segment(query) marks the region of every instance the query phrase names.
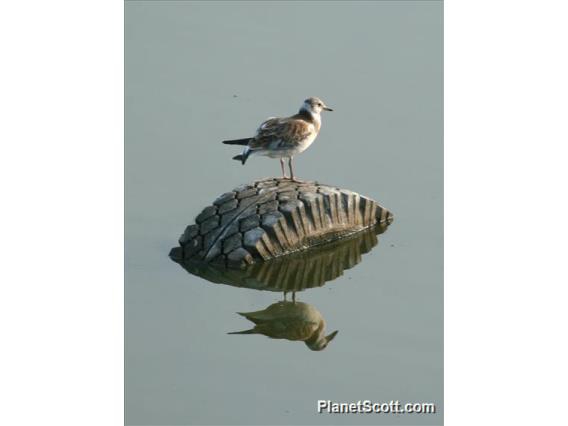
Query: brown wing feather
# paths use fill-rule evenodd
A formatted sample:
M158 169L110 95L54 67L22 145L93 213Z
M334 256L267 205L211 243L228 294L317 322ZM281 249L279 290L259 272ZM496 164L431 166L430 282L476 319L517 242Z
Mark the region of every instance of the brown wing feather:
M282 338L295 341L299 340L304 341L310 338L318 328L318 324L313 322L303 320L296 318L285 318L279 321L275 321L256 325L254 329L256 332L272 338Z
M285 149L300 143L303 140L310 135L312 125L304 120L295 118L271 118L262 123L258 130L255 138L250 141L249 146L252 149L266 148L270 145L270 149Z

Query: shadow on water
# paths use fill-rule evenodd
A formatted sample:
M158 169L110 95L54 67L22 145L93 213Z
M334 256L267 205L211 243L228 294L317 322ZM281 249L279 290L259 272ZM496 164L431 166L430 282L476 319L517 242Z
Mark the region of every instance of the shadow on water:
M296 301L296 293L312 288L321 287L343 275L344 271L354 267L362 261L362 256L372 250L378 243L377 235L387 231L387 224L372 227L337 241L298 252L265 262L259 262L241 269L232 269L216 264L172 259L190 273L213 283L258 290L283 292L284 300L258 311L238 314L254 323L254 327L248 330L229 333L238 335L259 334L275 339L284 339L292 341L303 341L309 349L317 351L325 349L330 341L337 335L338 331L325 335L325 321L322 315L314 306L304 302ZM287 293L291 293L291 301L287 300Z

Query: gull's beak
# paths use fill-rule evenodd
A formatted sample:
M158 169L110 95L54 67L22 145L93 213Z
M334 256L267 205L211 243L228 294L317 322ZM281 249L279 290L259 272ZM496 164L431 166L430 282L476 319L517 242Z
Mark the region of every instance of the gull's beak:
M323 109L327 111L332 111L334 110L326 106L324 106Z
M326 336L327 343L328 342L329 342L334 339L337 334L338 334L338 330L337 330L333 332L330 335Z

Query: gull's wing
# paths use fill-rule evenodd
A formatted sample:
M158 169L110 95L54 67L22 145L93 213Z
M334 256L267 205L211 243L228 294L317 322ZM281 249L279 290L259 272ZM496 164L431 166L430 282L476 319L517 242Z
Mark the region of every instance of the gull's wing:
M272 338L277 338L291 340L299 340L304 341L310 338L318 329L318 324L314 322L303 320L296 318L282 318L277 320L256 325L254 329L256 332Z
M314 130L312 124L304 120L290 117L291 118L270 118L261 124L254 139L252 139L248 146L252 149L258 149L269 148L274 150L283 149L288 149L292 146L298 144L311 134Z

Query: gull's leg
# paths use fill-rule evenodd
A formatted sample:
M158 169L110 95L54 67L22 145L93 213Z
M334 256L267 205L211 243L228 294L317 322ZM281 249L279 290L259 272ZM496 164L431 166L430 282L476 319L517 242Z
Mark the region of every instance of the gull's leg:
M291 173L290 179L295 182L303 182L300 180L295 178L293 168L293 157L289 157L289 161L290 175Z
M280 158L280 163L282 172L282 176L285 180L287 177L285 171L285 162L283 157Z
M283 293L283 300L286 301L287 299L287 293L285 290Z
M292 299L293 303L296 303L296 299L295 295L296 297L296 293L294 290L292 294Z

